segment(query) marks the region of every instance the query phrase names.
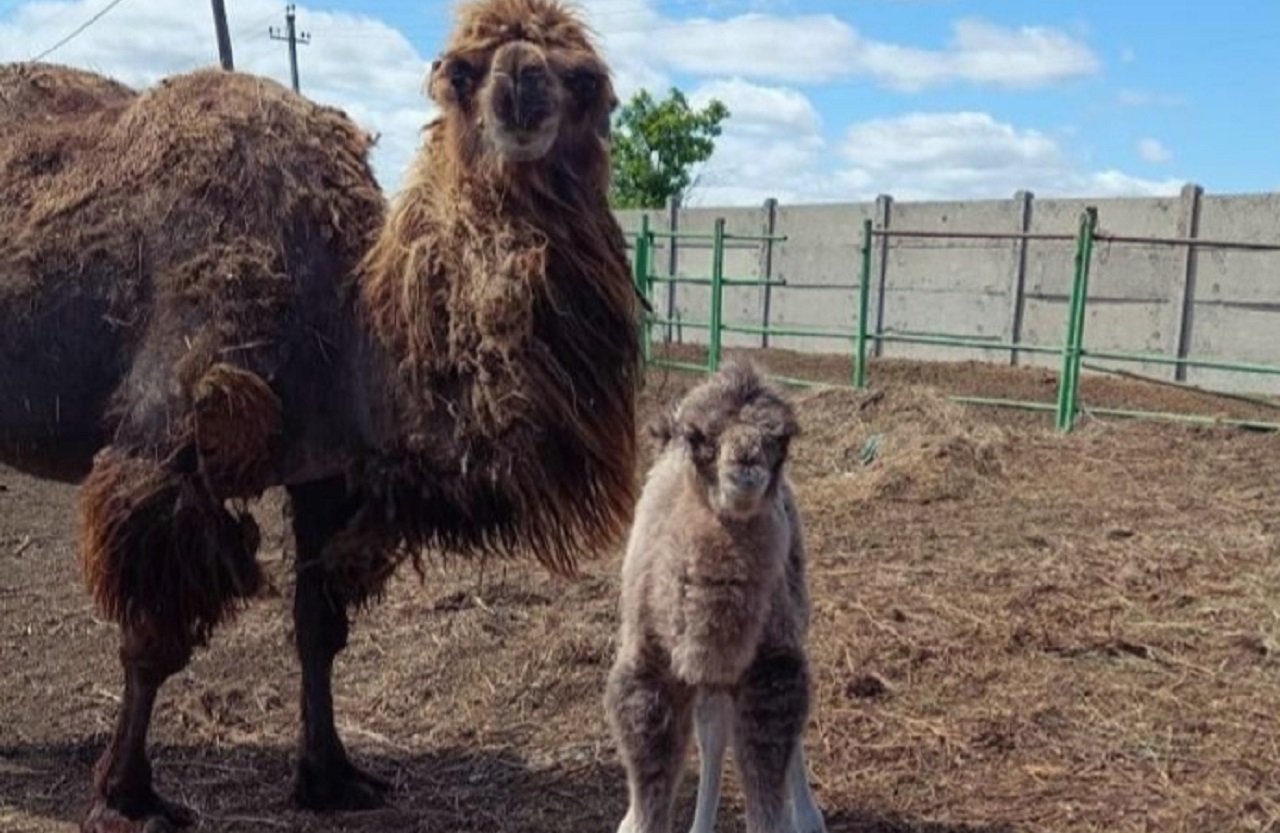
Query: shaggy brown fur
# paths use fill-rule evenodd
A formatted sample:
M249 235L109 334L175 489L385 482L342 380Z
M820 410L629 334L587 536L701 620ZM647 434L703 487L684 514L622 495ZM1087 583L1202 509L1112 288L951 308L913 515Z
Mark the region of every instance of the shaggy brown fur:
M140 830L150 817L177 823L189 817L154 794L144 747L156 690L263 580L256 560L259 533L242 502L279 482L308 476L322 447L331 472L349 463L335 438L351 433L352 418L325 416L324 398L347 387L338 359L348 334L355 267L381 225L385 207L367 160L371 140L336 109L315 106L266 80L212 70L177 76L142 94L89 73L37 63L0 66L0 391L0 460L44 475L84 481L81 496L82 570L100 610L120 624L126 688L116 733L95 772L95 800L85 830Z
M295 799L311 809L347 809L377 805L388 784L352 765L334 726L332 662L347 642L349 607L375 597L402 558L428 545L466 554L532 552L552 569L570 573L578 556L603 549L629 521L634 499L634 413L639 357L635 308L622 234L607 205L608 149L603 129L615 101L608 75L579 22L553 0L481 0L464 7L449 50L432 69L431 90L443 110L389 220L368 165L369 140L344 117L259 78L213 71L175 77L140 95L91 74L42 65L0 66L0 391L0 459L40 472L85 481L82 497L84 574L101 609L121 625L125 691L113 739L95 769L95 799L83 828L91 833L139 831L153 823L183 824L190 816L154 793L145 744L159 687L261 581L255 555L259 538L243 503L274 484L288 488L297 550L294 627L303 680Z
M784 469L789 443L799 429L791 407L747 365L732 363L687 394L675 412L662 417L655 432L663 448L646 481L623 567L619 650L608 680L605 707L627 771L631 800L620 833L669 833L675 791L696 705L696 727L703 760L695 832L711 833L719 797L721 763L731 729L747 802L747 829L752 833L817 833L825 828L808 790L801 740L808 712L809 684L805 643L809 617L802 524Z
M327 310L298 314L305 296L327 286L330 293L368 245L382 216L382 202L366 163L369 140L338 113L286 95L277 85L243 76L206 72L175 78L142 95L88 73L42 65L0 67L0 240L0 387L6 391L0 428L0 454L20 466L48 449L111 441L111 450L98 456L83 493L86 576L105 613L121 621L148 615L172 626L174 640L203 642L229 603L257 587L254 537L235 532L250 521L226 514L221 499L253 496L278 479L281 402L268 384L291 362L306 358Z
M366 259L360 300L380 342L395 359L393 417L399 438L381 465L382 491L368 509L399 518L407 545L504 553L526 547L553 570L572 573L575 557L621 535L635 502L634 400L639 374L635 300L622 234L607 205L609 162L606 144L596 128L615 104L607 72L577 20L561 5L543 0L491 0L463 7L452 39L431 73L430 90L442 110L380 237ZM526 110L548 112L550 149L537 160L513 161L494 147L503 120L503 80L521 69L543 78L507 95L522 100ZM371 551L357 535L358 549Z

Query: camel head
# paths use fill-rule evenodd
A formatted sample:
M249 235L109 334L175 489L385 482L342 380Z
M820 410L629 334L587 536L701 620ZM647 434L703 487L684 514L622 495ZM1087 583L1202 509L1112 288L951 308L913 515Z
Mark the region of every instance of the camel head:
M666 447L680 446L690 462L690 475L696 479L711 508L724 518L747 519L763 510L777 490L792 438L800 432L793 407L762 380L757 370L749 364L731 360L720 371L689 391L674 410L660 418L653 432Z
M457 24L443 54L432 64L427 91L440 109L451 149L471 169L488 160L507 175L514 169L546 168L561 160L571 163L573 171L607 177L609 121L617 102L607 68L588 38L587 27L557 0L472 0L460 8Z

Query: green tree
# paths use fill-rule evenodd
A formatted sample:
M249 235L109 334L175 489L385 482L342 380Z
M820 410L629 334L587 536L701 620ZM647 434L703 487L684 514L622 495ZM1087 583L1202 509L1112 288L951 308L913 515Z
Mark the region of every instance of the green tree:
M612 129L612 202L617 208L662 208L670 197L684 197L695 181L694 168L711 157L724 120L730 115L724 103L714 99L699 111L691 108L684 94L674 87L666 99L657 102L647 90L638 91L619 111Z

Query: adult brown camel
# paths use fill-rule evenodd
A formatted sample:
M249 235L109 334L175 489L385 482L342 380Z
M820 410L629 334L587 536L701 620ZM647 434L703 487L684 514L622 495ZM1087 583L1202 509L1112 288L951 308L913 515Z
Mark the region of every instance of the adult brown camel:
M81 481L82 565L97 604L120 625L124 692L113 736L94 769L93 802L81 827L92 833L151 831L188 823L192 814L156 794L145 744L158 689L259 585L258 534L244 503L274 485L287 489L296 544L295 635L302 675L301 723L294 796L304 808L343 809L377 805L387 785L353 766L334 726L331 663L347 642L349 609L374 599L397 566L427 548L481 556L530 552L552 571L571 572L576 559L618 537L630 518L636 493L634 417L639 371L636 307L621 232L608 207L608 118L616 102L608 71L578 20L554 0L477 0L461 8L451 40L429 74L428 91L441 109L395 203L385 206L367 164L368 139L340 112L311 104L266 80L209 70L176 77L140 95L98 76L33 63L0 68L0 451L4 461L48 477Z

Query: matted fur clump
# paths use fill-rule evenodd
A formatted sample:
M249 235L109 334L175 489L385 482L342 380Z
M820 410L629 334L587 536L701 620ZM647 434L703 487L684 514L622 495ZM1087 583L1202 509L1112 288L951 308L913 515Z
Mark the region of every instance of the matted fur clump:
M368 510L381 515L357 526L369 531L391 517L410 544L503 554L526 548L555 571L572 571L576 557L618 537L629 520L636 494L634 420L640 369L637 307L623 237L607 203L608 154L593 127L608 117L611 92L578 132L563 129L548 161L522 166L491 158L465 105L447 97L381 236L365 260L360 299L376 336L399 363L393 382L394 420L402 432L400 444L358 477L377 489ZM598 61L579 21L557 3L506 0L466 6L444 56L482 61L503 43L522 36L558 65ZM359 534L350 541L354 549L369 551ZM357 569L358 555L334 559Z

